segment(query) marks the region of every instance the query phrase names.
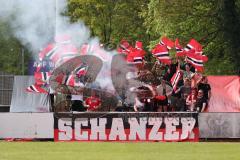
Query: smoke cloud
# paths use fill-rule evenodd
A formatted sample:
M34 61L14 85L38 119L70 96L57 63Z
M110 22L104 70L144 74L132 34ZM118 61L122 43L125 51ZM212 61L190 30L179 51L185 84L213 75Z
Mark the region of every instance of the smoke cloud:
M16 38L18 38L24 46L34 53L36 59L38 54L39 50L46 46L48 43L53 41L55 34L64 33L68 34L72 36L73 40L77 46L79 46L88 40L90 36L90 31L82 22L76 23L71 24L68 17L63 16L62 13L67 9L67 4L65 0L51 0L47 1L39 0L33 0L29 1L23 0L1 0L0 3L1 8L0 13L0 19L10 24L11 29Z
M32 52L35 59L38 59L38 54L41 49L45 47L50 43L54 41L54 36L58 34L67 34L71 36L74 44L79 48L83 43L87 43L95 46L99 46L99 42L98 38L91 38L89 29L85 26L83 22L70 23L69 17L63 16L64 10L65 12L67 8L67 4L66 0L32 0L28 1L24 0L0 0L0 20L8 23L16 38L18 38L25 47L26 47ZM112 82L111 75L111 67L112 57L115 53L114 51L110 52L104 51L107 57L108 56L107 61L103 60L104 64L96 80L100 85L101 88L111 92L115 92ZM96 53L91 53L94 55Z

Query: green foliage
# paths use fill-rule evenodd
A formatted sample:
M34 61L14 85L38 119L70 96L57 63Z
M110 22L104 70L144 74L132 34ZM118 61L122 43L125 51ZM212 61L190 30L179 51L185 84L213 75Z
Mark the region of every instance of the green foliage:
M137 40L141 40L145 42L145 46L148 41L148 36L145 27L142 25L144 21L140 14L146 7L148 1L146 0L131 1L127 0L68 0L68 10L67 14L71 19L73 23L77 21L82 20L90 27L93 36L97 36L100 37L101 42L105 44L110 43L118 44L120 40L124 38L129 40L134 43Z
M1 43L0 52L0 71L1 71L12 74L23 74L22 71L22 49L24 48L21 44L12 34L12 32L8 24L9 23L1 22L0 23L0 45ZM29 56L29 55L26 51L26 49L25 48L24 61L24 74L25 72L26 74Z
M239 61L240 57L239 51L240 47L238 43L240 39L240 22L239 20L240 4L239 0L190 0L150 0L148 7L148 12L144 14L145 22L144 24L147 28L148 33L151 35L151 45L155 44L161 36L167 36L172 39L179 38L183 46L192 38L194 38L202 44L204 48L204 54L208 55L209 61L206 65L206 74L235 74L240 65Z

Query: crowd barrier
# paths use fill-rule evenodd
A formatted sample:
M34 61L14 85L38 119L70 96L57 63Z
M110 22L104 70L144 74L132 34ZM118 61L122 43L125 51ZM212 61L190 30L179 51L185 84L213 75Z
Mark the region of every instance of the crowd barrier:
M0 138L37 138L35 139L42 138L53 138L53 113L0 113Z
M201 113L198 118L199 120L199 126L200 134L200 138L219 138L223 139L228 138L240 138L240 113Z
M111 112L110 112L97 113L0 113L0 139L16 138L29 139L53 139L56 141L197 141L201 138L240 138L240 113L187 113L182 112L156 113Z

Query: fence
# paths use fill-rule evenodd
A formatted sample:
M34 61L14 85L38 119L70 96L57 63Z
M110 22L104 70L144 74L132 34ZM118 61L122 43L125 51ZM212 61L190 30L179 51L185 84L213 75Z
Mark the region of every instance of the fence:
M13 89L14 75L4 74L6 73L0 72L0 112L8 112L10 107L12 94Z

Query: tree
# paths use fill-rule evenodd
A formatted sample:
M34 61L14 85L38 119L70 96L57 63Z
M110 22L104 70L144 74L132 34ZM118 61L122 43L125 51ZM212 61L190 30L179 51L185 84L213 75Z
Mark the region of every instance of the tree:
M148 0L131 1L125 0L68 0L68 10L67 14L71 19L72 22L77 22L75 21L83 20L89 27L92 32L92 35L100 37L100 41L105 44L111 43L118 44L121 39L124 38L130 40L132 43L136 40L141 40L147 43L149 38L145 31L147 30L143 25L144 19L140 15L143 9L148 9L144 7L146 7L148 3Z
M0 22L0 45L1 43L0 52L1 56L0 57L0 71L5 72L11 74L23 74L22 71L22 60L21 62L22 56L22 49L24 48L19 41L15 38L14 37L8 23L4 22ZM25 74L27 70L28 60L30 58L28 53L26 49L25 48L24 60L25 58L24 65L24 72Z
M205 54L209 56L209 61L206 67L207 74L235 74L239 65L239 45L237 45L240 37L239 23L239 0L190 0L150 0L148 6L148 10L142 13L145 19L145 25L149 34L151 35L151 46L159 41L159 38L164 35L173 39L178 38L181 40L182 44L186 45L189 39L194 38L200 42L204 47Z

